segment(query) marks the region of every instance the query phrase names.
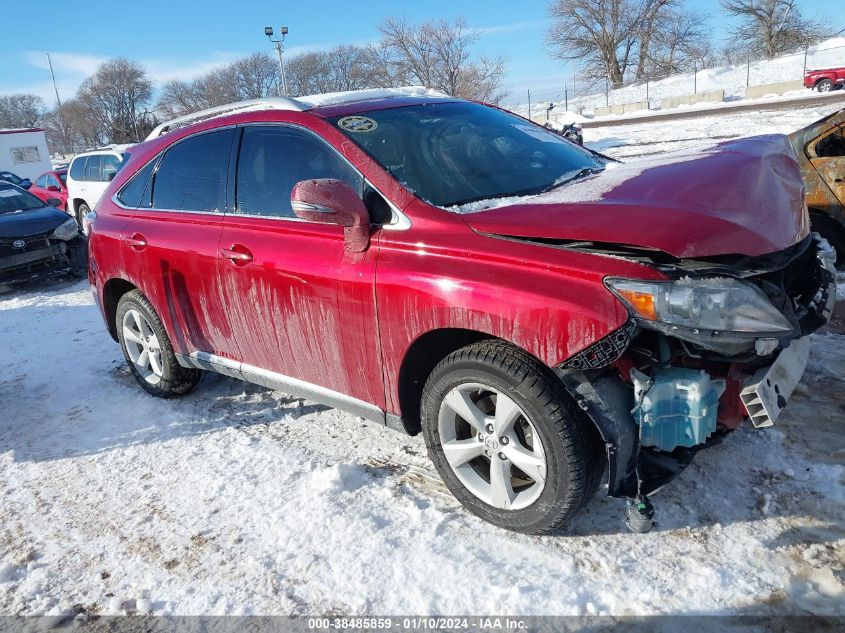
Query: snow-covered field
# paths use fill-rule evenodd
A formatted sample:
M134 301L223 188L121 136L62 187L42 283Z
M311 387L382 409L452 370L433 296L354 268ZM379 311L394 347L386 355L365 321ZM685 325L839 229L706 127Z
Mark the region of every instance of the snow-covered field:
M830 331L814 334L809 368L784 415L773 430L742 428L721 445L701 454L684 475L654 497L660 527L648 535L629 534L623 525L623 503L599 496L563 533L549 537L529 537L501 531L464 512L443 487L426 458L424 444L340 412L221 376L206 375L196 390L180 400L163 401L149 397L133 382L117 345L107 335L86 283L58 281L0 297L0 614L50 614L150 612L157 614L578 614L845 613L845 335ZM618 157L689 146L723 136L795 129L826 113L811 110L655 124L587 130L587 141Z

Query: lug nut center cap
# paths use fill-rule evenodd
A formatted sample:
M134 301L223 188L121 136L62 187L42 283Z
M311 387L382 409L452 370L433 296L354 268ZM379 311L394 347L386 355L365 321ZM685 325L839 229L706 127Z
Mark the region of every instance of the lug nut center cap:
M488 438L485 442L485 448L490 451L494 451L498 450L499 444L494 438Z

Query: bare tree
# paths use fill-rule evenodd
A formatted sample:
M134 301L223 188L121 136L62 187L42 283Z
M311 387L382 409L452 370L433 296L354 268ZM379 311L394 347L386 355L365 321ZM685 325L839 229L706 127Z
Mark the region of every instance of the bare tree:
M278 63L268 55L263 53L257 53L220 67L189 81L172 80L162 86L155 109L166 118L170 118L216 106L243 100L260 98L278 95L279 75Z
M33 127L39 120L45 108L44 102L39 96L32 94L17 94L6 96L0 96L0 128L14 128Z
M479 55L473 55L471 49L479 36L479 32L468 27L464 19L450 21L443 19L432 20L418 24L411 24L404 20L395 18L387 18L378 26L382 36L381 46L389 55L386 60L391 75L410 79L416 83L460 97L487 100L493 99L499 91L506 65L505 59L500 57L492 59Z
M647 76L663 76L686 71L695 66L702 68L713 65L717 62L709 27L707 15L693 10L683 9L672 9L665 12L656 26L653 38L652 49L649 54L650 67Z
M790 52L826 37L830 33L822 24L802 17L797 5L797 0L722 0L722 6L730 15L740 19L738 26L733 31L734 39L749 44L752 50L771 58L780 54Z
M77 93L77 99L101 128L107 140L116 143L136 142L142 140L145 117L144 113L151 100L152 92L152 84L143 67L136 62L125 59L116 59L103 63L92 76L83 81Z

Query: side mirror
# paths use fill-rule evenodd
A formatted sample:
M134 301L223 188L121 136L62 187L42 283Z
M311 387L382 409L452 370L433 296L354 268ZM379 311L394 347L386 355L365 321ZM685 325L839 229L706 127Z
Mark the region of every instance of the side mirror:
M367 250L370 240L370 221L369 214L359 194L347 183L334 179L316 179L303 181L296 184L291 192L291 206L297 217L310 222L335 224L344 227L345 241L345 249L350 252L359 253Z
M47 188L48 191L55 192L60 192L60 188L58 186L54 185L49 185Z
M19 186L23 188L28 190L32 185L31 179L27 178L23 178L19 184Z
M49 206L58 207L61 205L61 200L57 198L48 198L46 202Z

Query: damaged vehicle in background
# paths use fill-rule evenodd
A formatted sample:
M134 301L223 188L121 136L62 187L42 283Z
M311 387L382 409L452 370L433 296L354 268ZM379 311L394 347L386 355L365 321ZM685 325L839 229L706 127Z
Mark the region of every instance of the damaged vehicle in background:
M0 285L31 280L43 275L60 271L68 271L79 277L85 276L87 269L87 242L79 233L76 221L65 213L45 203L28 192L12 184L0 182Z
M828 321L835 298L832 248L811 234L800 174L786 136L755 137L622 165L605 158L504 110L411 88L248 102L212 109L162 124L130 154L89 219L91 263L89 277L109 333L120 345L138 385L159 398L185 394L197 384L202 370L214 371L335 406L410 434L423 433L432 460L446 484L467 509L497 526L526 533L546 533L562 526L585 505L608 471L608 495L625 499L628 526L642 532L652 527L653 510L647 497L682 471L699 450L715 445L745 420L761 428L775 424L807 363L810 334Z
M789 135L800 165L806 192L806 200L810 215L812 229L825 238L837 251L837 268L845 268L845 109L833 113Z

